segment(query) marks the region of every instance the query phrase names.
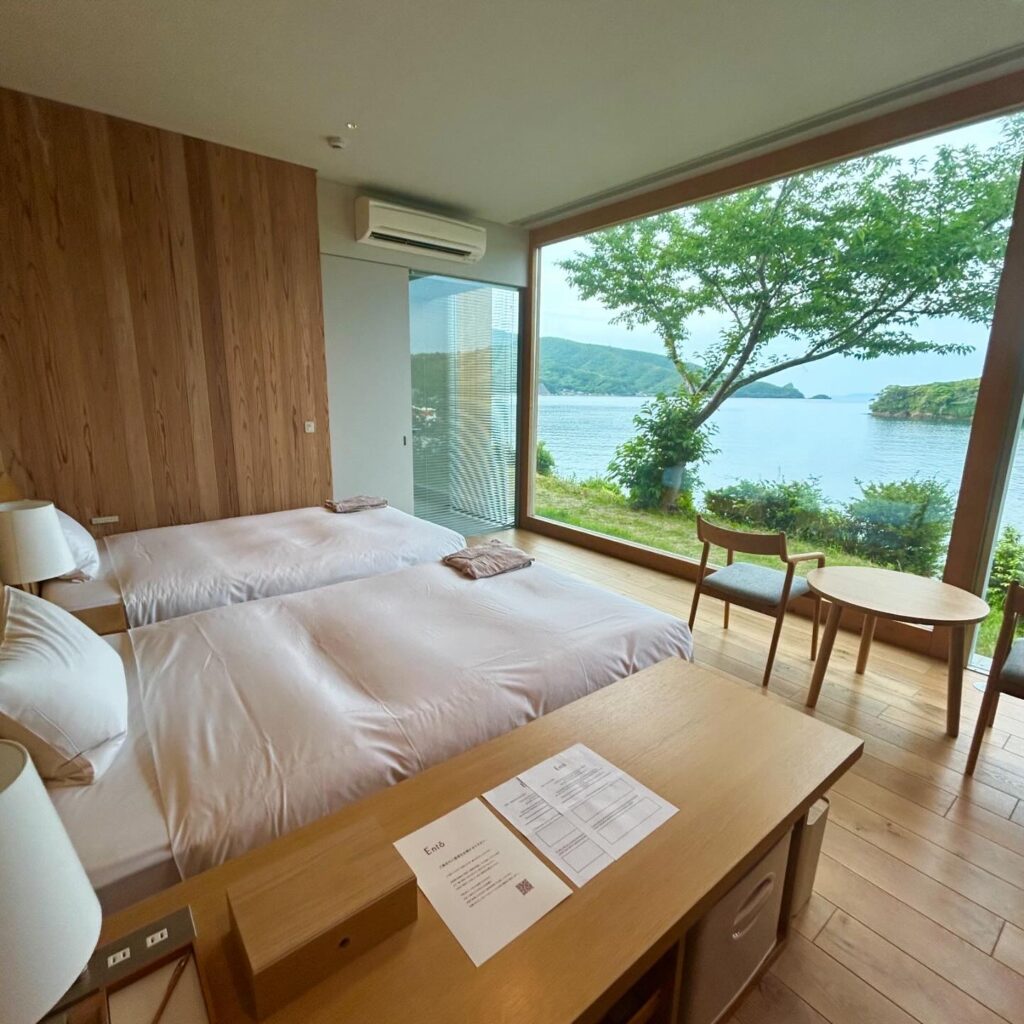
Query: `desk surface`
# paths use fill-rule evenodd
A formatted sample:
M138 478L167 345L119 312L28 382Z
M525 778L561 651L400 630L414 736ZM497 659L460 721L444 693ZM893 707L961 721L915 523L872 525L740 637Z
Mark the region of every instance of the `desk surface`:
M914 623L937 625L963 625L979 621L988 615L989 607L982 599L969 592L938 580L884 568L848 566L830 566L812 570L807 576L807 582L814 592L841 605L859 610L873 616Z
M374 817L389 840L397 839L575 742L582 741L680 808L680 812L481 967L476 969L421 893L418 922L379 945L271 1017L274 1022L374 1024L515 1021L521 1024L551 1024L594 1019L766 852L861 754L861 741L748 689L719 672L672 659L567 706L234 861L186 881L105 921L104 942L186 903L192 906L198 933L197 947L218 1022L247 1021L230 942L225 887L254 869L364 815Z

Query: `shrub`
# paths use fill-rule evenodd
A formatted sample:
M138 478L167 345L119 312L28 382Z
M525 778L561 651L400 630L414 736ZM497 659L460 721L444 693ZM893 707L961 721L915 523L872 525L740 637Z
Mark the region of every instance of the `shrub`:
M862 495L839 510L828 506L816 479L805 481L744 481L704 493L705 511L727 521L767 531L783 531L807 541L858 555L873 563L929 576L940 569L954 508L953 497L946 485L939 480L914 478L890 483L858 483ZM1003 549L1002 564L1009 575L1024 570L1024 546L1019 535L1012 536ZM1008 582L993 569L993 585L1005 587Z
M994 552L986 598L990 605L1001 610L1004 605L1005 596L1011 582L1024 580L1024 540L1018 530L1010 525L1003 529Z
M766 530L799 533L806 537L816 536L827 511L817 478L806 481L760 481L742 480L733 485L705 492L704 504L707 512L730 521Z
M619 447L609 469L610 476L628 495L631 504L637 508L658 508L665 492L678 492L684 506L690 505L692 490L699 480L692 468L705 461L715 452L711 445L712 427L698 424L691 399L681 393L672 396L660 395L645 404L634 419L637 433Z
M555 467L555 460L553 455L543 440L538 440L536 455L536 471L538 475L547 476L553 475Z
M842 547L875 563L926 576L936 574L941 566L954 509L953 495L946 484L936 479L915 477L888 483L857 483L863 494L845 506Z

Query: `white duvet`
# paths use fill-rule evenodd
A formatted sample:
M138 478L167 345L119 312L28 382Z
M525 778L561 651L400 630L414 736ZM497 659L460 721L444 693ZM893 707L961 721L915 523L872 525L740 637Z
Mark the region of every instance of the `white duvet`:
M184 876L200 872L669 656L691 657L692 641L685 622L538 565L490 579L470 581L438 563L383 576L162 622L132 632L146 717L175 860Z
M287 594L393 571L436 559L464 547L463 536L390 507L348 514L335 514L319 507L294 510L112 535L105 540L110 561L120 587L129 626L136 627L196 612L278 595Z

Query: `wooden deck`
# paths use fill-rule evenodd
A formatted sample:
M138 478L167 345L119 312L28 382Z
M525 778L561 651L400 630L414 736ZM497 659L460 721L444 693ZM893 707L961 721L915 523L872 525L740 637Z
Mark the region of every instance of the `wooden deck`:
M876 641L866 675L855 676L856 635L840 633L815 715L864 739L866 753L830 795L831 811L813 898L801 916L789 946L731 1019L731 1024L993 1024L1002 1021L1024 1024L1024 702L1005 697L972 781L962 775L980 700L971 672L966 676L961 736L955 741L944 736L945 665ZM688 615L692 586L682 580L524 531L509 531L504 537L549 564L684 618ZM696 657L758 687L772 624L769 618L733 608L729 631L722 630L721 603L703 600L695 631ZM811 672L808 620L793 615L786 621L768 699L790 702L802 710Z

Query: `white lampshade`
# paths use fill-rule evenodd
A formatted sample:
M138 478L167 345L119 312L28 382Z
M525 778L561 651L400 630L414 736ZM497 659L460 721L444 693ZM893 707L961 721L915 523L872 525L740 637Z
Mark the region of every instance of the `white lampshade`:
M53 503L49 501L20 500L0 503L0 580L9 584L24 584L55 578L75 569L75 561L62 529Z
M96 947L102 919L101 907L73 846L24 746L0 739L0 980L0 1021L4 1024L36 1024L58 1001L83 971Z

